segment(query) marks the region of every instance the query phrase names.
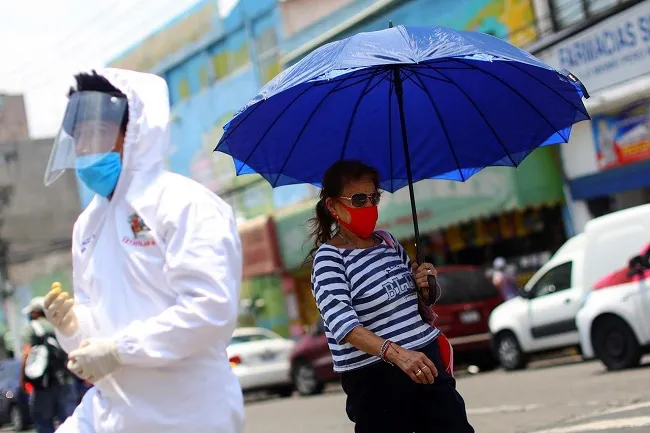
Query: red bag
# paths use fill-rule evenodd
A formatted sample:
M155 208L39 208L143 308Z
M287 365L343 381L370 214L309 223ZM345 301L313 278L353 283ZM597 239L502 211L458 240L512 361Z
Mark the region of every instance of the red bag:
M453 377L454 375L453 347L447 337L441 332L438 337L438 347L442 362L445 364L445 371Z
M445 371L453 377L453 348L447 337L440 331L437 341L438 346L441 359L445 366ZM422 318L425 322L433 327L436 327L434 323L437 317L437 315L431 307L426 306L422 300L418 296L419 311ZM397 249L390 235L384 231L380 230L375 233L384 240L388 246L397 251Z

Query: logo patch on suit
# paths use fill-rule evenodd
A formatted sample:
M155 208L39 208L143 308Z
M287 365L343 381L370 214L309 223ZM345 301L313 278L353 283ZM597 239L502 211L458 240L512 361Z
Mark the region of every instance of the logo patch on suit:
M89 237L82 241L81 248L81 252L82 254L87 250L90 243L94 240L95 236L94 234L90 237Z
M126 236L122 239L123 243L134 246L143 247L148 247L156 244L152 236L150 228L146 225L141 217L135 213L131 213L128 218L128 223L133 236L132 238Z

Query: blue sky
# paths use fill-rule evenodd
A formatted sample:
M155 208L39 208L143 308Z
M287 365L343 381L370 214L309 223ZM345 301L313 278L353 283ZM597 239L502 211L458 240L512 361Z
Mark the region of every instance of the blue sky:
M2 65L0 69L0 92L24 93L26 97L30 131L32 137L46 137L56 135L65 107L66 101L65 94L72 81L72 75L76 72L94 67L100 67L199 1L195 0L66 0L53 1L32 0L0 0L0 38L2 50ZM235 4L237 0L218 0L222 16Z

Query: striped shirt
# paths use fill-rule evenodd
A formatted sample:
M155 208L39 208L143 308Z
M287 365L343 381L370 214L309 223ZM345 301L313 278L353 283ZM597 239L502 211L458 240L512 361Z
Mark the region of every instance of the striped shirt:
M334 370L340 372L353 370L380 361L377 356L370 355L343 341L350 331L358 326L362 326L382 338L388 339L407 349L417 349L426 345L436 338L439 331L424 322L419 314L417 296L410 269L410 261L404 249L393 238L395 249L383 242L379 245L364 249L342 249L326 244L321 245L315 255L312 273L312 290L325 325L325 332L333 358Z

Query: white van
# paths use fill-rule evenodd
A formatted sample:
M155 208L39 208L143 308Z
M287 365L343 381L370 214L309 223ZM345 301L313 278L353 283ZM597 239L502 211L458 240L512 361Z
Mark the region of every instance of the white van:
M530 280L519 297L511 299L493 310L490 316L489 325L493 346L501 365L509 371L526 367L529 354L561 349L574 346L579 347L580 341L576 321L576 316L596 282L619 268L623 262L637 254L650 240L650 204L615 212L589 221L584 232L568 240Z

